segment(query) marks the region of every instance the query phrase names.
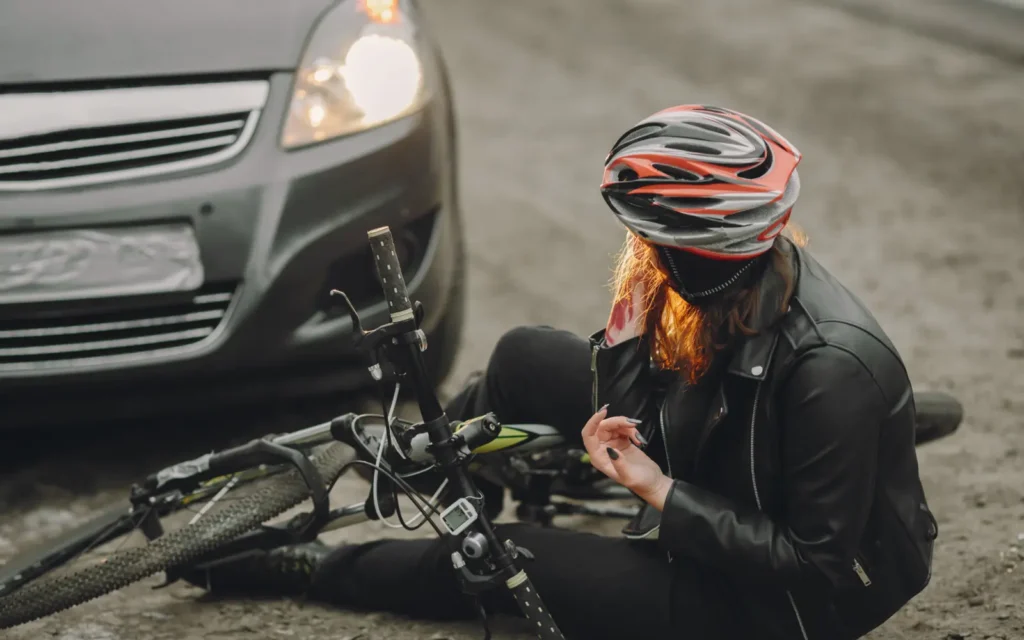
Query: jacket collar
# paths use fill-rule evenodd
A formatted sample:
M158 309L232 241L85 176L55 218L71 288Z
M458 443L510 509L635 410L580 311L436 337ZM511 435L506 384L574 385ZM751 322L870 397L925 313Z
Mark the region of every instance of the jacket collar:
M728 373L745 378L760 381L765 379L775 349L779 339L778 323L788 310L782 310L781 305L785 290L785 282L781 276L773 267L769 266L761 283L757 305L756 324L759 331L757 335L741 338L727 367ZM789 259L794 271L794 279L799 284L801 262L798 248L787 240L782 243L784 253Z

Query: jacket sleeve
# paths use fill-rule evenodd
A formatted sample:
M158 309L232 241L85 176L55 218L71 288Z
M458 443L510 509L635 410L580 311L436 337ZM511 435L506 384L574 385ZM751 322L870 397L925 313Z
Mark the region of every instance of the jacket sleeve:
M645 336L636 337L610 347L604 343L605 330L601 330L590 336L591 356L591 366L593 378L593 411L608 403L610 416L620 415L639 419L646 423L655 415L654 382L648 343Z
M853 563L873 501L881 426L888 413L884 394L870 372L853 354L827 345L804 354L779 392L778 405L781 435L781 467L785 518L773 519L761 512L760 498L751 481L751 492L757 505L741 505L716 494L681 481L675 481L666 500L662 516L661 543L670 552L688 555L745 579L756 579L786 586L804 582L806 578L821 578L834 587L854 580Z

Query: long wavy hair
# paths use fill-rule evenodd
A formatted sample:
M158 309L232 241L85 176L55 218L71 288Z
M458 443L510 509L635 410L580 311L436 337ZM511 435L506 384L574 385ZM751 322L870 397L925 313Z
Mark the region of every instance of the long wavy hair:
M751 336L759 333L755 326L760 277L746 287L729 292L720 299L699 307L688 303L671 287L669 277L654 248L632 233L627 231L627 238L616 259L612 287L614 295L613 304L631 296L635 281L643 282L646 299L641 320L650 344L652 358L661 369L678 371L693 384L707 371L715 354L728 346L739 336ZM780 244L787 240L804 247L808 239L802 230L790 224L769 250L769 268L773 268L783 277L786 287L780 312L788 306L795 284L792 268Z

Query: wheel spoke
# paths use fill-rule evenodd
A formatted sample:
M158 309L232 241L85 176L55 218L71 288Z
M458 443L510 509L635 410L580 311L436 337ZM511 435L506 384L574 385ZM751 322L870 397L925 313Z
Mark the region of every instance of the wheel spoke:
M228 492L237 484L239 480L238 476L235 476L198 512L189 522L187 526L190 526L194 524L201 518Z

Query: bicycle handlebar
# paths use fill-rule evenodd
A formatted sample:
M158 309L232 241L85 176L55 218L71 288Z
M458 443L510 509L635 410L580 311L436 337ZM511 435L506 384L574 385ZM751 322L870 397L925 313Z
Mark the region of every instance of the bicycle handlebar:
M541 640L565 640L563 635L525 572L520 570L516 575L506 581L506 585L509 589L527 620L537 627L533 629Z
M389 227L383 226L371 230L367 233L375 261L379 281L382 287L392 321L399 322L413 318L412 307L396 251L394 240Z

